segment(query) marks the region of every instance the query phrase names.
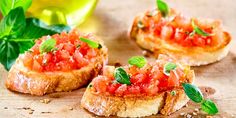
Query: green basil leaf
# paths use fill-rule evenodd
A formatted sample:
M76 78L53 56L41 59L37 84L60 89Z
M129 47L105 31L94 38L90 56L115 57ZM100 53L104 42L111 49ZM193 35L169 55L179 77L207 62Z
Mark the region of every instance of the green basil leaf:
M20 53L23 53L29 49L34 45L34 42L33 41L30 41L26 42L18 42L17 45L18 43Z
M27 18L26 21L27 24L23 35L20 37L25 38L34 38L36 39L46 35L52 35L57 33L61 33L63 31L68 32L70 31L70 27L65 25L60 25L62 24L48 26L43 22L36 18Z
M122 83L120 84L125 84L130 85L131 84L129 75L128 75L124 69L120 67L118 68L116 68L114 72L114 76L117 82Z
M214 102L209 99L205 100L201 103L201 109L205 112L211 115L216 115L214 114L218 113L218 109Z
M142 68L147 62L147 60L142 56L135 56L131 57L128 61L128 62L130 65L134 65L140 68Z
M187 96L193 101L197 103L199 103L203 101L203 96L199 88L194 85L187 83L183 83L182 85Z
M18 7L10 11L8 15L4 17L0 24L0 38L4 37L5 36L17 37L17 36L21 35L22 31L24 31L26 25L24 13L22 7Z
M169 62L165 64L164 67L164 71L163 69L164 75L165 73L168 77L170 75L170 71L175 69L175 68L178 66L174 63Z
M206 32L201 29L196 25L195 24L193 20L192 21L192 26L194 30L194 32L200 35L205 36L210 36L210 34Z
M54 48L56 44L56 40L52 38L50 39L48 39L43 42L42 43L39 48L40 53L49 52L51 52L53 48Z
M161 0L156 0L157 5L158 9L161 13L163 17L166 17L168 15L169 11L168 5L163 1Z
M89 39L84 38L80 38L80 40L86 43L92 48L98 48L98 49L102 48L102 45L96 42Z
M19 53L19 48L17 44L18 43L12 42L8 42L4 40L2 41L0 41L0 61L3 65L6 70L10 70L11 67L14 63L16 58L18 57Z
M17 7L22 7L24 10L25 11L29 8L32 3L32 0L0 0L0 9L3 16L6 16L10 11L11 10Z

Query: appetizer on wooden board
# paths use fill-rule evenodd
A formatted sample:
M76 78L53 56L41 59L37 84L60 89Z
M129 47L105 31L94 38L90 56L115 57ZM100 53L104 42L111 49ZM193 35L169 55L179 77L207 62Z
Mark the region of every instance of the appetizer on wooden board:
M107 60L107 49L100 40L95 39L93 35L89 34L85 34L80 32L76 30L72 30L72 31L68 33L64 32L50 36L45 36L37 40L36 41L34 46L23 54L20 55L10 70L5 84L8 89L19 92L24 93L28 93L34 95L43 95L47 93L62 91L71 91L75 89L79 88L88 83L93 77L97 76L100 71Z
M115 115L121 117L139 117L148 116L159 113L163 114L168 115L183 107L189 100L184 91L181 85L184 83L193 83L194 77L194 71L188 66L177 63L166 55L160 55L158 59L154 62L146 63L145 57L134 57L129 60L130 65L116 68L112 66L108 66L104 67L103 75L100 75L92 80L92 81L88 86L82 98L81 103L82 107L95 114L101 116L108 116Z
M230 34L223 29L219 20L206 19L198 18L190 18L186 17L180 13L173 9L168 8L167 4L160 0L157 0L158 9L150 10L136 17L135 18L130 32L130 36L134 39L139 46L152 52L156 55L161 54L166 54L177 60L181 62L186 63L191 66L195 66L204 65L215 62L220 60L226 56L229 50L229 46L231 39Z

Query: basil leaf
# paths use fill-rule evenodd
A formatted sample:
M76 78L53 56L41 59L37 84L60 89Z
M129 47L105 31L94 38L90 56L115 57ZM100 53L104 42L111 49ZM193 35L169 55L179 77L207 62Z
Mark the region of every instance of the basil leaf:
M130 85L131 84L129 75L128 75L124 69L120 67L118 68L116 68L114 72L114 76L117 82L122 83L120 84L125 84Z
M205 36L210 36L210 34L206 32L201 29L196 25L195 24L193 20L192 21L192 26L194 30L194 32L200 35Z
M8 15L4 17L0 24L0 38L4 37L5 36L17 37L17 36L21 35L21 32L24 31L26 25L24 13L22 7L18 7L10 11Z
M80 40L86 43L92 48L98 48L98 49L102 48L102 45L89 39L84 38L80 38Z
M169 11L168 5L163 1L161 0L156 0L157 5L158 9L161 13L163 17L166 17L168 15Z
M199 88L194 85L187 83L183 83L182 85L187 96L193 101L197 103L198 103L202 102L203 98L203 96Z
M11 67L14 63L16 58L18 57L19 53L19 48L17 44L18 43L12 42L8 42L4 40L2 41L0 41L0 61L3 65L6 70L10 70Z
M43 22L36 18L27 18L26 21L27 24L24 32L22 36L20 37L25 38L34 38L36 39L46 35L52 35L57 33L61 33L63 31L69 32L70 31L70 27L65 25L54 25L48 26Z
M128 62L130 65L134 65L140 68L142 68L147 62L147 60L142 56L133 56L135 57L131 57L128 61Z
M209 99L205 100L201 103L201 109L207 113L211 115L216 115L214 114L218 113L218 109L214 102Z
M42 43L39 48L40 53L48 52L52 51L52 50L55 46L56 44L56 40L52 38L50 39L48 39L43 42Z
M163 71L165 75L169 76L170 75L170 71L175 69L177 66L176 64L169 62L164 65L164 70Z
M17 45L18 43L20 53L23 53L29 49L34 45L34 42L33 41L30 41L26 42L18 42Z
M32 3L32 0L0 0L0 9L3 16L5 16L9 13L11 9L13 9L17 7L23 7L24 11L25 11L29 8Z

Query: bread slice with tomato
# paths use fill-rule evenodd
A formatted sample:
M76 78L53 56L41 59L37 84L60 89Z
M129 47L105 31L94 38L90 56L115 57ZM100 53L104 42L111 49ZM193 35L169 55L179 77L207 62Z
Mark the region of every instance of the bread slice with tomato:
M155 54L153 55L166 54L177 60L181 62L186 63L191 66L195 66L204 65L218 61L225 57L229 51L229 49L231 38L230 34L223 29L219 20L206 19L200 18L190 18L186 17L180 13L173 9L169 9L166 16L158 9L153 9L155 10L150 10L136 17L135 18L130 31L130 37L135 40L138 45L142 48L150 51Z
M141 117L153 115L159 113L166 115L169 115L174 112L182 108L189 100L184 91L181 84L184 83L193 83L194 77L194 71L189 68L189 66L179 64L174 61L167 56L163 55L160 55L158 60L154 62L146 63L140 59L142 57L134 57L129 60L130 65L116 68L112 66L108 66L104 67L103 74L93 79L91 83L88 86L82 98L81 102L81 106L91 112L99 116L107 116L130 117Z
M28 93L34 95L43 95L47 93L57 92L64 91L71 91L75 89L79 88L87 84L93 78L99 74L106 63L108 58L107 53L107 49L101 40L97 40L92 34L87 34L74 30L68 33L64 32L50 36L45 36L35 41L35 45L25 53L20 55L12 67L9 72L8 77L5 83L6 87L10 90L22 93Z

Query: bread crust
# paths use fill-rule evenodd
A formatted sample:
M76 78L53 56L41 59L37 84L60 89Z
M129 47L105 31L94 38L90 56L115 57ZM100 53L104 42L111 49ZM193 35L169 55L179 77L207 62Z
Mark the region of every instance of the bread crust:
M141 117L153 115L159 113L163 114L164 115L169 115L183 107L189 100L184 91L182 88L175 88L172 90L161 92L157 94L154 96L141 95L135 96L118 96L107 94L103 94L95 92L92 87L87 87L87 88L82 98L81 102L81 106L88 110L89 111L99 116L109 116L113 115L121 117ZM186 78L188 83L193 83L194 77L195 79L194 73L191 69L187 74ZM171 94L171 91L175 91L175 95Z
M142 48L150 51L154 53L154 55L165 54L166 54L182 63L185 63L191 66L197 66L210 64L220 60L226 56L228 54L230 45L231 37L229 33L225 31L221 31L223 32L223 36L221 40L222 40L218 45L205 47L184 47L175 43L162 40L158 37L157 38L154 34L148 33L140 30L137 26L138 20L143 16L140 16L136 17L131 27L130 32L129 34L132 39L136 40L136 43ZM148 37L152 39L155 39L155 41L152 41L145 38L146 37Z
M95 62L90 64L77 70L73 70L68 72L57 71L53 72L37 72L27 69L29 68L24 67L23 62L22 62L24 54L19 56L15 63L10 70L8 74L8 78L5 83L6 87L10 90L19 92L24 93L28 93L32 95L36 95L40 96L45 94L48 93L66 91L71 91L75 89L77 89L85 85L89 82L91 81L91 79L99 74L103 67L107 62L107 49L104 45L100 50L97 58Z

